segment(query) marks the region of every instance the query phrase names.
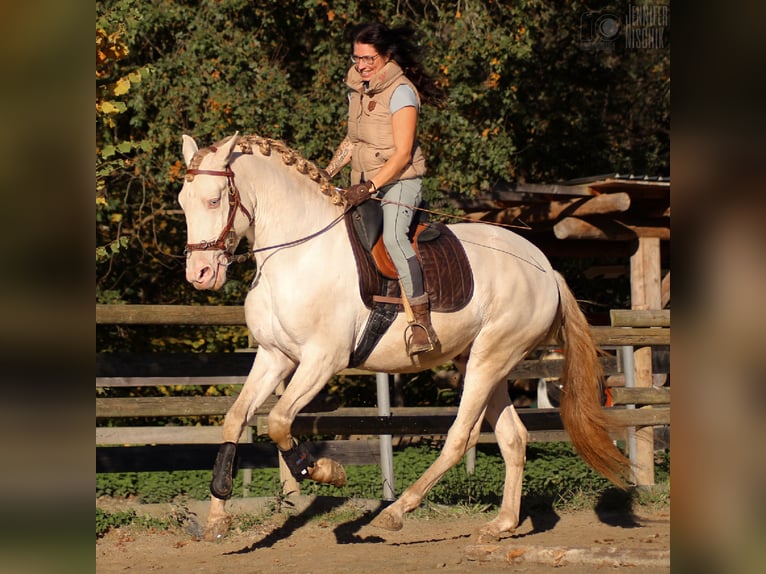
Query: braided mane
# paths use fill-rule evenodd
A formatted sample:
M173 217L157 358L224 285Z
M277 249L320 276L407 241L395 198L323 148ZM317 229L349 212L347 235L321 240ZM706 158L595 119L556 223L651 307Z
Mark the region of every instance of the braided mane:
M317 166L312 162L303 158L301 154L281 141L254 135L241 135L236 143L242 154L252 155L254 147L262 156L269 157L274 151L280 155L284 165L291 166L299 173L319 184L320 191L330 199L333 204L344 204L345 200L343 196ZM228 136L209 147L201 149L195 154L190 163L189 168L193 169L198 168L204 157L226 143L232 136Z

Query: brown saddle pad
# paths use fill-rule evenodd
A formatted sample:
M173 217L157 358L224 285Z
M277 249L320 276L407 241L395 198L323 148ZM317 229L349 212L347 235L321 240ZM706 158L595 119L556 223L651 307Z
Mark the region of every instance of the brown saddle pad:
M427 224L438 227L440 233L438 238L424 243L415 242L413 245L423 268L425 290L428 293L432 311L443 312L455 312L466 306L473 294L474 285L471 267L461 243L448 227L441 222ZM363 247L353 227L351 217L348 213L345 218L348 233L357 264L360 294L366 306L372 308L373 296L402 297L398 281L391 278L391 270L384 270L388 277L378 269L370 252Z

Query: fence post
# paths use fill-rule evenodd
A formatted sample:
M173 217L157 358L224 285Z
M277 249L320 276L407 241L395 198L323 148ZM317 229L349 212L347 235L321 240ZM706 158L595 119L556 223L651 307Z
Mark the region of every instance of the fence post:
M625 379L625 388L635 388L635 378L634 351L633 346L620 346L622 363ZM637 484L638 476L638 458L636 436L636 427L631 426L626 427L628 456L630 461L632 478L633 482ZM626 409L635 409L635 404L626 405Z
M247 498L249 495L249 488L252 482L252 468L246 468L242 470L243 474L243 498ZM248 425L245 429L245 433L243 439L239 442L252 443L253 441L253 429Z
M630 259L631 289L631 308L639 310L659 310L662 302L660 249L660 239L652 237L639 237L637 249ZM637 461L636 472L636 484L640 486L654 486L654 427L635 428ZM633 353L635 383L637 387L652 387L651 346L639 346Z
M395 500L395 488L393 468L392 435L379 435L380 449L381 467L383 482L383 500ZM387 417L391 415L390 406L389 374L377 372L376 377L378 415Z
M476 455L476 447L474 446L467 450L465 455L466 471L468 475L472 475L475 471Z

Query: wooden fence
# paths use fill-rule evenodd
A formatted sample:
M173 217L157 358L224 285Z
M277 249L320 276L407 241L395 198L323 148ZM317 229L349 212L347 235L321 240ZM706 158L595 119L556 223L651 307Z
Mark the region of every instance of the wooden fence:
M96 452L97 472L211 469L221 438L219 425L166 425L168 418L190 420L224 414L236 397L225 396L101 397L96 393ZM377 408L334 408L321 400L315 402L298 415L292 427L293 434L333 436L345 439L314 442L316 455L333 457L343 464L378 464L383 456L379 440L352 440L347 437L365 435L387 437L444 436L456 415L457 407L393 407L383 416ZM614 406L609 411L624 430L614 437L628 442L634 429L670 424L670 392L669 387L634 386L622 367L629 355L618 351L651 346L670 346L669 311L638 311L616 310L612 312L612 327L592 327L597 344L610 351L601 360L609 382ZM238 385L243 383L252 364L255 350L231 353L164 354L96 354L96 388L157 387L180 389L187 386ZM96 320L99 325L244 325L243 307L215 307L152 305L96 305ZM245 471L246 483L250 468L278 466L277 449L269 442L257 441L257 437L267 434L267 413L277 399L276 395L256 412L243 433L238 450L238 466ZM553 441L568 440L557 409L519 408L518 413L530 433L530 441ZM554 378L561 374L561 360L532 359L521 362L510 375L512 379ZM494 440L489 428L483 428L482 441ZM370 372L348 369L345 374L376 375ZM151 419L151 425L133 423L137 420ZM634 460L634 465L650 464L646 461Z

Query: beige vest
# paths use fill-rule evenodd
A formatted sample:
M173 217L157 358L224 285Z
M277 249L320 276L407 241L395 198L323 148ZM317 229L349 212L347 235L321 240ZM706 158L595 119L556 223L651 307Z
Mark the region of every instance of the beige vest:
M369 87L365 92L360 75L353 66L347 74L347 84L351 90L349 100L348 136L353 145L351 167L351 184L368 180L376 174L391 156L395 150L393 137L392 116L390 109L390 100L396 88L403 84L410 86L420 100L416 87L406 78L398 64L392 60L387 63L369 83ZM391 181L421 177L426 173L425 161L420 145L415 139L411 160Z

